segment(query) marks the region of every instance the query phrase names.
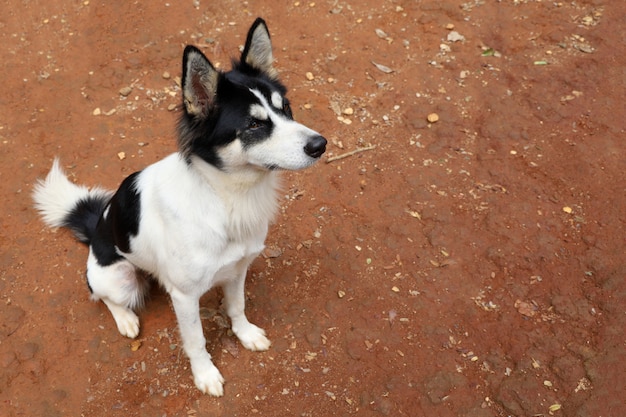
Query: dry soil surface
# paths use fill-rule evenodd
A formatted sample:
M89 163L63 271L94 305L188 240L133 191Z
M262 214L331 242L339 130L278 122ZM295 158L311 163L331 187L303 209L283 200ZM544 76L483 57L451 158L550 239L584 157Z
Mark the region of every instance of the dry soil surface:
M621 1L440 0L288 1L8 1L1 7L0 32L3 90L0 96L0 227L0 416L472 416L545 416L614 417L626 414L626 216L625 3ZM90 302L84 276L87 251L67 231L46 229L32 208L31 191L36 179L45 175L56 155L76 182L115 188L124 177L175 151L175 124L180 112L180 60L185 44L197 44L220 68L228 68L256 16L267 19L275 47L276 66L289 88L296 118L328 137L329 152L314 169L285 175L282 209L268 237L268 251L251 266L247 287L249 318L266 329L274 345L265 353L246 352L230 332L215 290L202 299L202 315L209 349L227 381L223 398L204 396L194 387L168 297L156 285L141 316L142 330L137 344L120 336L104 304Z

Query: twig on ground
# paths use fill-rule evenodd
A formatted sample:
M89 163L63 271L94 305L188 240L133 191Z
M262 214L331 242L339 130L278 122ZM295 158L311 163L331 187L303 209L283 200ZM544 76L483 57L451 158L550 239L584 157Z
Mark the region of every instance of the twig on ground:
M326 163L328 163L349 157L361 152L372 150L376 148L376 145L371 145L369 146L355 149L355 150L338 155L330 157L326 159Z

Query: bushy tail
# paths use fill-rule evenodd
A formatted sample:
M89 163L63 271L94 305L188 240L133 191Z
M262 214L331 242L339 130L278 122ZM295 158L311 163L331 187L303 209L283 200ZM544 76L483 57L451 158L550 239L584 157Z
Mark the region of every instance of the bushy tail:
M46 178L38 181L34 188L33 195L35 207L40 213L45 223L51 227L66 227L73 231L78 240L84 243L89 244L93 236L99 219L109 202L113 194L112 192L101 188L94 188L90 190L84 186L79 186L69 181L59 164L59 160L55 159L51 169Z

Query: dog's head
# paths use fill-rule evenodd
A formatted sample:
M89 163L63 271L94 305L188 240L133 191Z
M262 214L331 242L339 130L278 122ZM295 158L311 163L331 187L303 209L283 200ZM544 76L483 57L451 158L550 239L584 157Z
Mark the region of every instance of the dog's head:
M190 45L184 50L182 82L183 100L183 113L179 125L179 150L187 160L196 156L222 170L229 171L246 166L266 170L284 169L295 170L309 166L319 159L325 151L327 141L320 134L297 122L293 118L289 102L285 96L286 88L277 80L277 73L272 65L273 57L270 35L264 21L258 18L250 28L240 61L234 63L231 71L224 73L216 70L201 51Z

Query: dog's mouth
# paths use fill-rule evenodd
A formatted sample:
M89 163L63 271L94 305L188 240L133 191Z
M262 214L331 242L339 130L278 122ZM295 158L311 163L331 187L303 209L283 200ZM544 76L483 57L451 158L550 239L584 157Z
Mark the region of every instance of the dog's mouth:
M264 166L268 171L276 171L281 170L283 169L279 166L275 164L269 164Z

